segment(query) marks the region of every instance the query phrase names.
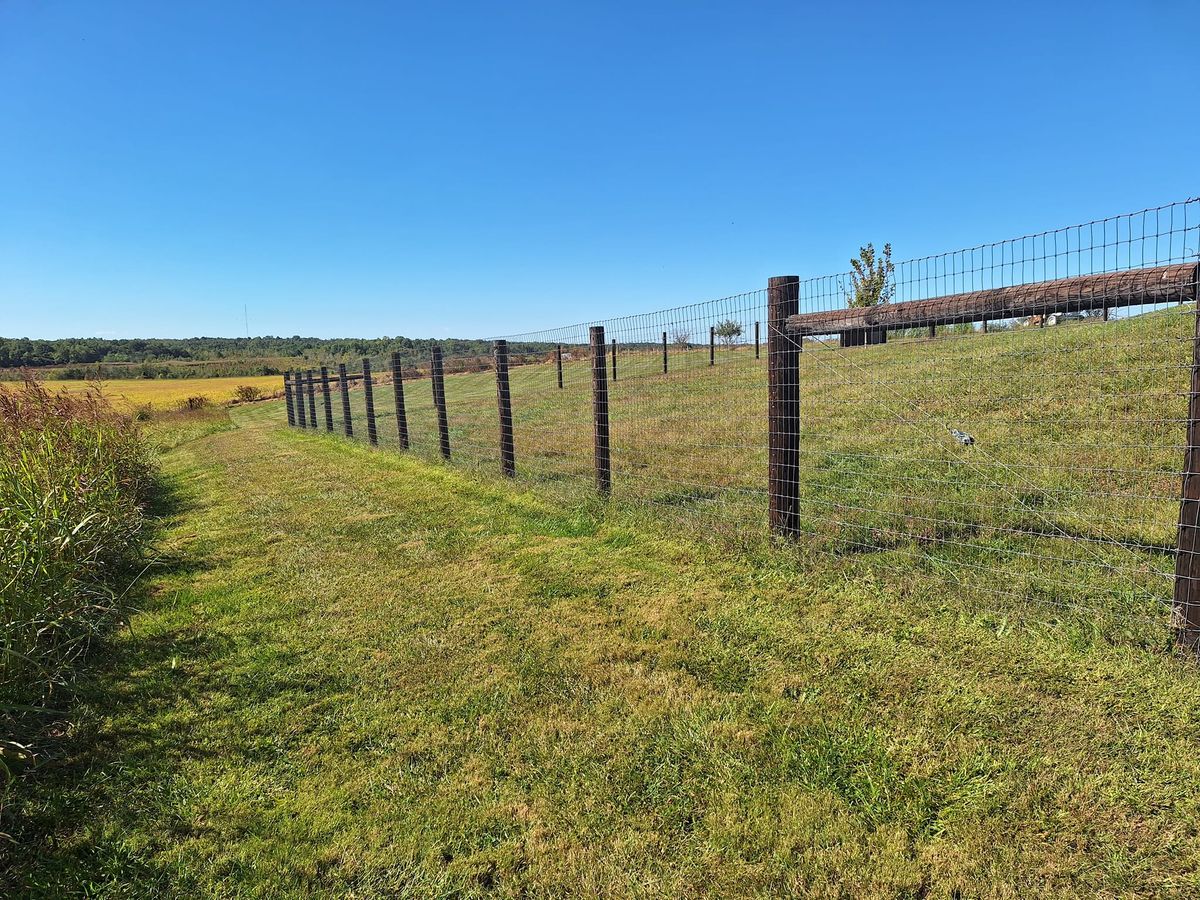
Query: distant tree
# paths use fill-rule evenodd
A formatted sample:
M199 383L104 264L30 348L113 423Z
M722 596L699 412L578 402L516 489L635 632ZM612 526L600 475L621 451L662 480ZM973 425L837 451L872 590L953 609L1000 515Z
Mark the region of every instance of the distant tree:
M717 323L714 329L714 334L724 345L728 346L732 344L744 333L741 324L735 320L728 319Z
M683 349L690 349L691 332L683 328L676 328L672 333L672 339L675 345Z
M857 258L851 260L852 271L851 276L853 290L846 295L848 306L852 308L861 308L877 306L888 302L893 298L895 289L893 281L894 268L891 258L891 243L884 244L882 255L877 257L873 244L868 243L865 247L861 247Z

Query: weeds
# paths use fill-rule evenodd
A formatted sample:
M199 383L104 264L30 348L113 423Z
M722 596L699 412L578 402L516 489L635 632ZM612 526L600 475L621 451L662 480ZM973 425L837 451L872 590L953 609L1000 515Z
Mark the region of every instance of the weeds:
M43 701L65 678L70 666L111 613L142 549L142 508L152 481L153 467L135 422L116 412L96 393L51 393L35 380L27 380L19 390L0 392L0 702L8 713L14 705Z

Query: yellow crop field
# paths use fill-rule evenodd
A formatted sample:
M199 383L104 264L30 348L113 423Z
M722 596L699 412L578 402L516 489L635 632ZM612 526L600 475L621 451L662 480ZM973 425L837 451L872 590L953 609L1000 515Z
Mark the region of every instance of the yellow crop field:
M283 390L282 376L250 376L241 377L142 380L130 379L118 379L95 382L71 381L45 383L50 390L85 391L99 385L103 393L114 405L131 408L149 404L156 409L174 409L191 397L203 396L217 405L234 400L234 389L241 385L256 386L266 397Z

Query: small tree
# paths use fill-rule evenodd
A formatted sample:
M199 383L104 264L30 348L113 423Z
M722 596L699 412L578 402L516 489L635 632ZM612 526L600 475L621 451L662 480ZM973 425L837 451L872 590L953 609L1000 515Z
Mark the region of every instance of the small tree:
M894 268L891 258L891 244L886 242L881 256L877 257L873 244L869 243L861 248L858 257L851 260L852 269L851 278L853 291L847 293L847 302L849 307L854 308L872 307L889 302L894 295L895 289L893 281Z
M683 328L676 328L672 333L672 339L675 344L682 349L690 349L690 342L691 338L690 331Z
M728 319L716 324L714 331L714 335L721 340L724 345L728 346L732 344L742 335L743 331L741 324L734 320Z

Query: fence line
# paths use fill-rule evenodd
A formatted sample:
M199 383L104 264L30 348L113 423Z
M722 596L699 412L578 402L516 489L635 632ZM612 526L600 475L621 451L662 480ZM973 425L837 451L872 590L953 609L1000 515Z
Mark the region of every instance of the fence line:
M892 302L868 309L846 308L855 288L850 275L771 278L766 288L689 306L495 339L490 363L472 355L446 357L435 344L426 370L391 359L391 376L396 425L392 446L449 460L452 436L455 460L569 490L586 480L602 497L691 512L734 532L772 531L807 549L925 573L1014 614L1049 606L1172 629L1177 646L1195 649L1200 640L1200 337L1195 309L1200 228L1200 198L957 252L896 263ZM288 372L284 386L289 424L306 427L302 377ZM370 441L376 444L371 359L363 360L362 393ZM359 376L338 370L344 432L352 436L350 383ZM404 392L403 383L429 374L430 396ZM759 349L766 322L766 366ZM707 329L708 347L692 342Z

